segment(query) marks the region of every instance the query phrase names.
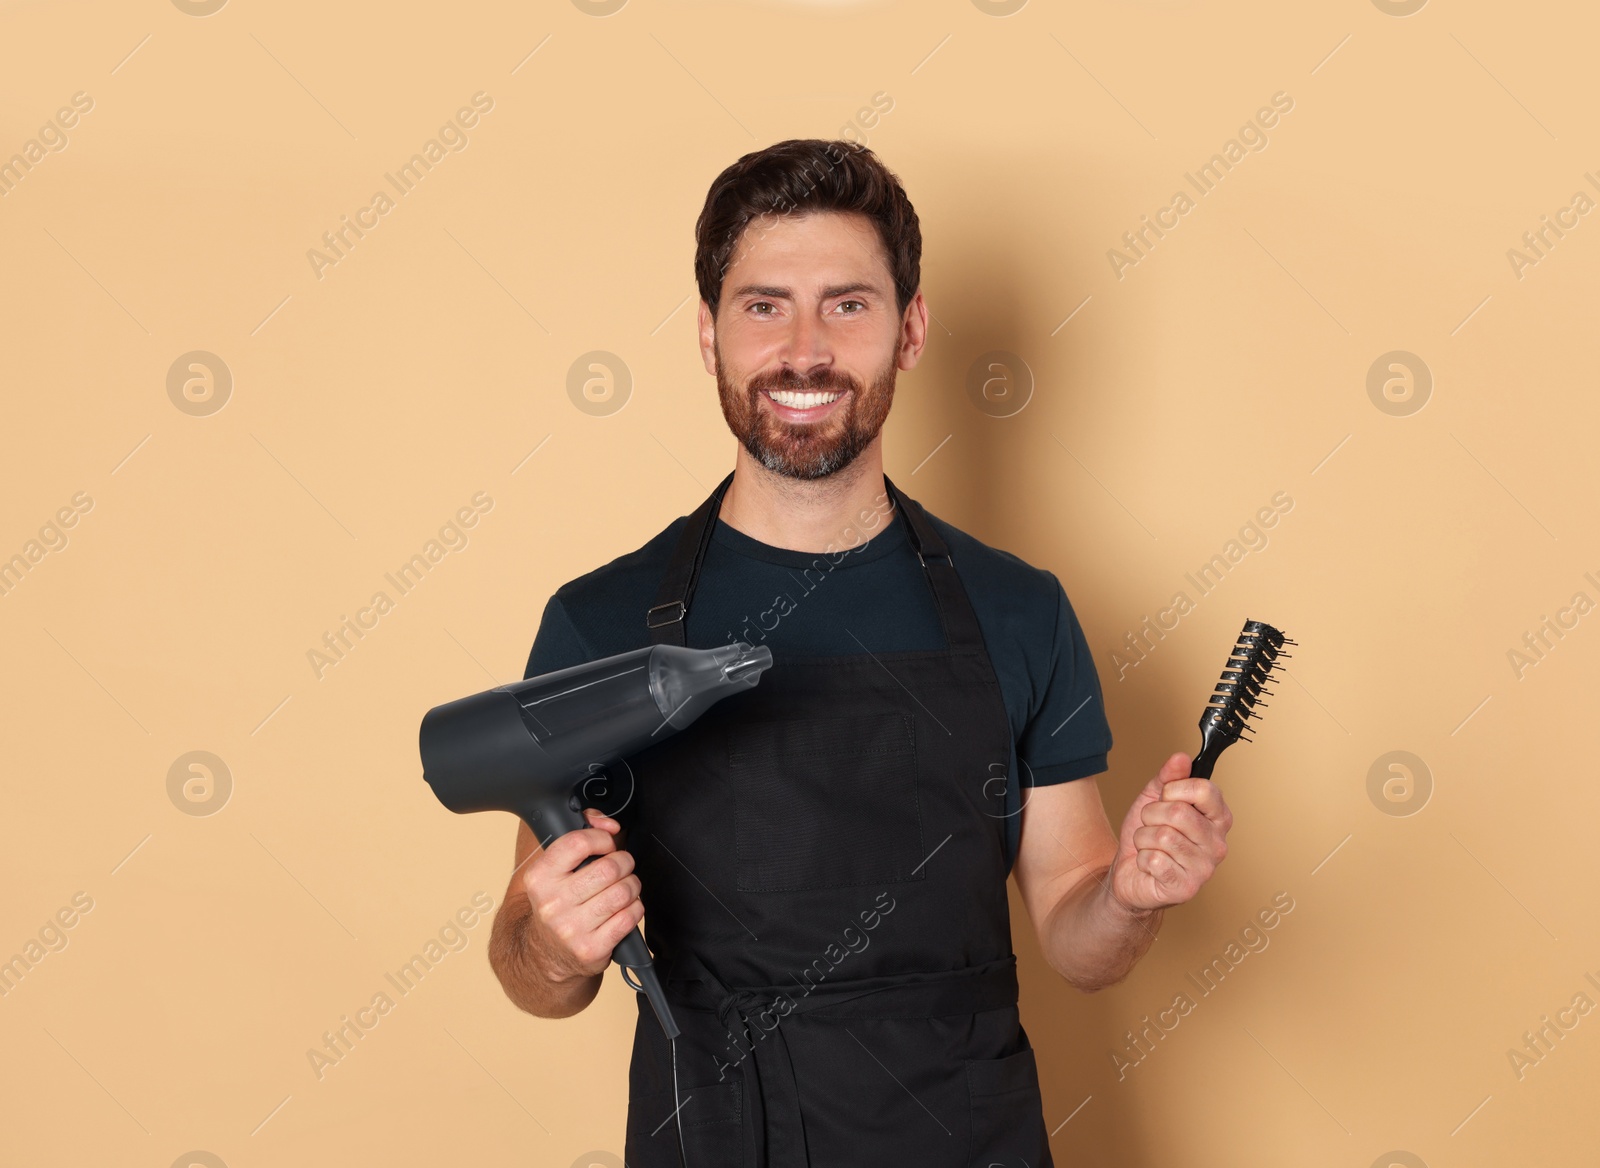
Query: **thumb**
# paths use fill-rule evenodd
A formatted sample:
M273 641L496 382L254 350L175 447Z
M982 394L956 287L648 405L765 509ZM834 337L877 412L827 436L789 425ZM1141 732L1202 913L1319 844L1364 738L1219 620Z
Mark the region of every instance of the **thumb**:
M1161 766L1156 775L1149 779L1140 793L1139 800L1157 801L1161 799L1164 787L1169 783L1189 776L1191 761L1187 754L1179 752L1168 757Z

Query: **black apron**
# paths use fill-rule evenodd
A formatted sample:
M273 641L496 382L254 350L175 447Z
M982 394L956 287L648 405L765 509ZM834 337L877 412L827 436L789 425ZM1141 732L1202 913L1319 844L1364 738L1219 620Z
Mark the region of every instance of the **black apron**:
M871 627L849 628L864 650L846 657L776 657L756 687L720 702L686 730L628 760L634 775L627 842L642 882L646 936L681 1028L676 1058L688 1168L757 1168L905 1164L928 1168L1040 1168L1051 1165L1033 1049L1020 1025L1007 896L1003 816L995 814L994 778L1005 773L1012 746L1008 716L976 618L945 545L918 504L884 483L920 557L947 638L944 650L874 653ZM626 1156L630 1168L678 1168L672 1050L641 994L630 1072ZM684 644L687 613L731 473L688 520L647 619L653 643Z

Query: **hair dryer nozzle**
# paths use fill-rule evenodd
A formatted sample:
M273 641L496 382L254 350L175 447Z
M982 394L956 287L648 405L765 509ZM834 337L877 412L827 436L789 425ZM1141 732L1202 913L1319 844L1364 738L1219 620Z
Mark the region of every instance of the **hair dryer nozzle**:
M772 665L772 655L770 649L764 646L752 647L742 643L732 646L741 651L738 657L723 666L723 676L728 681L739 681L749 685L756 684L761 673Z
M689 650L667 645L656 646L651 661L651 688L661 715L672 728L678 730L685 728L710 706L740 690L757 684L761 674L772 665L772 651L766 646L755 647L743 642L735 642L709 650Z

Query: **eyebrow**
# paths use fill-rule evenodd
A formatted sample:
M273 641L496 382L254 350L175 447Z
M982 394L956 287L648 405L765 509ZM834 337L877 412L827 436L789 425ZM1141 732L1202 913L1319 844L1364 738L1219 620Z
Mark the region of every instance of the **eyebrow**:
M737 288L732 295L736 298L752 295L784 299L793 299L793 293L791 289L779 286L746 284ZM827 299L854 293L879 293L879 288L871 283L858 281L853 283L831 286L823 289L822 298Z

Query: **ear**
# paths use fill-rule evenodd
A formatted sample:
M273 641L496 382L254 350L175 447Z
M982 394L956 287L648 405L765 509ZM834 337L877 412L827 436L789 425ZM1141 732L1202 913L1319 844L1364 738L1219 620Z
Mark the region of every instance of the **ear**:
M924 296L920 287L908 304L902 321L897 354L897 367L904 372L915 367L926 344L928 313Z
M706 302L702 299L699 303L697 318L698 339L704 365L708 373L717 376L714 342L715 338L715 320Z

